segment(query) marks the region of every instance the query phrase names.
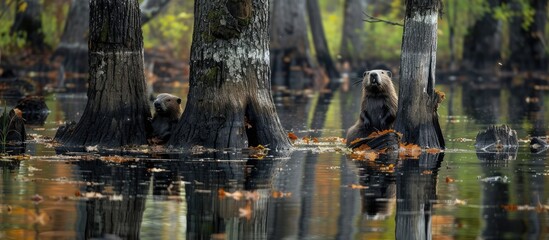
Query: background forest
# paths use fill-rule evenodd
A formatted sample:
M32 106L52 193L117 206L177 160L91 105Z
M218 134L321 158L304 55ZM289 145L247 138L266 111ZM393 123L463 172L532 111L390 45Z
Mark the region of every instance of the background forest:
M544 23L547 19L547 0L444 0L444 14L439 22L438 63L443 70L449 67L454 59L459 63L468 53L464 52L468 44L466 39L470 38L474 41L483 41L483 34L494 37L489 27L482 27L482 21L491 18L492 27L496 27L501 56L504 61L513 55L509 36L516 35L512 33L513 24L518 24L531 35L540 36L543 47L547 55L546 41L549 31L549 26ZM32 54L39 53L51 54L58 46L62 38L71 5L71 0L1 0L0 5L0 65L12 65ZM363 44L361 48L354 51L361 59L372 63L379 62L386 62L398 65L403 27L375 21L381 19L402 25L404 10L404 0L354 0L318 0L326 38L333 59L340 57L346 2L356 2L365 7L363 12L372 17L361 14L362 19L369 19L369 22L361 21L358 36ZM193 22L193 1L158 1L168 3L158 14L143 26L145 50L157 54L163 54L167 57L185 61L189 59ZM33 31L39 36L29 36L24 29L17 32L13 27L17 24L18 12L30 11L33 16L40 16L41 26L34 26ZM531 29L536 22L536 8L541 17L542 24L535 29ZM29 43L30 39L34 39L35 43ZM539 9L540 5L546 9Z

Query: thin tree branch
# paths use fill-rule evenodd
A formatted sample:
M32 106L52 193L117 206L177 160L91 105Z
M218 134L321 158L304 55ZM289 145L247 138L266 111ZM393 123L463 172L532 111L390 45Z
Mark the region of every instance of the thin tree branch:
M365 19L362 20L369 23L383 23L391 25L403 27L404 25L404 24L396 22L389 21L374 17L370 15L365 12L363 12Z

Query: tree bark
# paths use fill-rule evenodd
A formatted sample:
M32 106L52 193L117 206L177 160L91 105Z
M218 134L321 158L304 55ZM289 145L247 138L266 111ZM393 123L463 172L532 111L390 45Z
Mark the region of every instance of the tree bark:
M195 21L191 54L191 70L189 95L184 113L168 144L180 147L189 147L193 145L200 145L213 148L242 148L261 144L273 149L290 149L289 141L278 118L271 94L269 59L268 18L269 0L200 0L195 2Z
M535 11L533 22L526 26L524 26L524 17L518 13L522 12L521 5L518 0L512 1L512 8L517 15L511 19L510 28L510 46L511 52L509 60L510 67L515 71L546 71L548 66L546 48L544 44L545 30L547 19L547 0L529 0L530 5Z
M16 11L15 20L10 30L10 35L19 35L26 34L25 36L27 44L30 46L33 52L42 52L46 49L46 45L44 41L44 35L42 27L41 14L41 8L40 4L38 0L18 0L16 7Z
M143 70L143 42L140 21L140 14L137 0L122 0L118 1L92 0L90 4L90 50L89 54L90 62L90 74L88 92L88 103L80 120L74 129L61 134L58 140L66 145L77 146L98 145L112 147L147 143L147 131L149 127L150 110L146 96L146 85Z
M500 21L494 18L493 13L494 12L488 11L479 19L478 19L469 30L464 39L463 56L463 64L467 69L484 70L495 70L497 64L500 59L501 46ZM488 0L489 9L494 9L500 5L501 0Z
M59 56L63 57L62 67L63 66L65 72L71 72L84 73L88 72L88 45L90 0L72 0L65 26L65 28L59 44L52 57L52 60ZM143 25L155 17L171 0L162 0L156 1L146 0L140 5L141 13L141 25Z
M318 4L318 0L307 0L307 8L308 16L312 34L317 59L318 63L325 69L327 73L330 78L330 82L334 82L339 76L339 72L336 68L331 56L328 46L324 30L322 23L322 18Z
M271 0L272 4L272 14L270 27L270 31L271 75L272 80L274 85L291 87L292 81L297 80L302 81L304 68L311 67L309 42L307 33L308 33L305 16L306 10L305 5L305 1L285 0ZM297 74L296 69L302 72Z
M63 66L65 72L77 72L81 73L88 72L88 46L87 42L88 38L90 8L89 7L90 0L73 0L67 17L64 31L59 44L52 57L54 60L58 55L63 57L62 67Z
M341 60L349 62L352 69L356 69L362 66L364 58L363 53L364 46L362 39L362 33L364 33L364 25L363 16L366 9L367 5L365 0L346 0L344 8L344 18L343 31L340 49Z
M417 144L423 147L440 148L444 148L444 141L438 121L438 117L436 110L441 98L435 91L435 76L437 41L437 25L440 7L441 3L440 0L407 0L405 22L402 44L399 96L399 102L395 129L403 134L403 141L405 142Z

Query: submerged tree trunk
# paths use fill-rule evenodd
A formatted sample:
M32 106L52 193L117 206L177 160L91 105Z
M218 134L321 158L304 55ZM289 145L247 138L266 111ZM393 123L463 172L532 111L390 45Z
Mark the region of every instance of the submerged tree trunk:
M305 68L311 67L308 33L305 16L306 10L305 5L305 1L287 0L272 0L272 14L270 28L270 36L271 70L273 85L285 86L290 87L293 80L304 77L304 73ZM303 79L298 80L303 82Z
M54 59L59 56L63 58L62 66L66 72L71 72L84 73L88 72L88 43L90 7L89 9L90 0L72 0L65 26L65 28L59 44L52 57ZM140 5L141 13L141 25L143 25L157 15L171 0L157 0L159 1L146 0Z
M529 0L530 6L535 12L533 21L525 27L525 17L518 13L523 12L520 1L516 0L512 2L512 9L517 13L516 16L511 19L510 28L510 46L511 52L509 60L510 67L516 71L546 71L548 66L546 47L544 39L545 35L545 28L547 20L547 0Z
M58 55L63 57L62 67L63 66L65 72L74 72L83 73L88 71L88 48L87 39L88 41L89 11L89 0L73 0L67 17L64 31L59 44L52 57L54 60Z
M34 52L41 52L46 49L46 45L44 41L44 34L42 26L41 13L41 8L40 4L38 0L17 0L15 20L10 30L10 35L18 35L20 36L24 34L26 41Z
M356 69L360 67L364 59L364 47L362 38L362 34L364 31L364 12L366 9L366 0L346 0L344 8L344 18L343 31L340 49L341 60L350 63L352 69Z
M318 4L318 0L307 0L307 9L309 22L311 29L316 55L318 62L322 67L324 67L327 73L330 78L330 82L334 82L339 76L339 73L336 68L331 56L326 39L324 29L322 23L322 18Z
M403 142L418 144L423 147L440 148L444 148L444 141L438 121L436 110L441 97L435 91L435 76L437 41L437 24L441 1L439 0L406 0L406 8L405 23L402 44L398 109L395 129L403 134Z
M189 95L184 113L168 144L180 147L187 147L197 145L214 148L242 148L261 144L273 149L288 149L290 144L277 115L270 91L269 64L268 12L269 0L197 0L195 4L195 21L191 54L191 70Z
M90 62L90 73L88 93L88 103L80 120L75 128L64 133L57 139L68 146L86 146L90 145L113 146L122 146L136 144L147 144L146 132L151 114L146 97L146 87L143 70L143 42L140 21L139 9L137 0L119 0L115 1L99 0L91 0L90 5L90 50L89 54Z
M500 58L501 47L500 22L499 20L495 19L493 11L487 11L481 18L477 20L469 30L464 39L463 56L463 64L467 69L486 70L494 70L497 65ZM500 5L501 0L488 0L489 9L494 9Z

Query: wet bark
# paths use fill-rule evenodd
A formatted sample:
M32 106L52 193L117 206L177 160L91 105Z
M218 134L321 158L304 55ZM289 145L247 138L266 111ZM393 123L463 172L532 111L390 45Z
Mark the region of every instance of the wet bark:
M364 60L364 56L362 56L364 47L362 39L362 33L364 33L364 28L363 14L367 7L366 0L346 0L344 8L344 18L343 31L340 49L341 60L349 62L352 69L360 68Z
M291 87L293 81L303 81L304 73L303 75L304 68L311 67L309 42L307 33L308 33L305 16L306 12L305 1L285 0L272 0L272 14L270 28L270 34L271 74L271 78L274 85Z
M501 34L500 32L501 24L499 20L495 19L493 12L487 10L481 18L477 20L469 30L464 39L463 56L463 66L468 69L494 71L500 59L501 45ZM494 9L501 4L501 0L488 0L489 9Z
M146 144L147 135L146 133L150 126L148 119L151 115L146 96L146 86L143 71L143 45L139 9L137 0L112 1L92 0L90 4L90 73L88 93L88 103L80 120L73 130L59 135L57 140L69 146L80 146L97 145L113 147L137 144Z
M406 10L405 23L402 44L399 96L397 117L395 125L395 129L403 134L403 142L418 144L423 147L440 148L444 148L444 141L438 121L438 117L436 110L442 98L435 91L435 76L437 41L437 27L440 5L440 0L430 0L426 1L414 0L408 0L406 3Z
M43 52L47 47L44 41L44 35L42 27L41 14L41 8L40 4L38 0L17 0L15 20L13 24L10 29L10 35L25 36L27 44L29 45L33 52Z
M76 72L81 73L88 72L88 50L89 18L89 6L90 0L73 0L67 17L64 31L59 44L52 57L54 60L58 55L63 58L62 66L66 72Z
M339 76L339 73L335 66L334 62L329 51L329 50L324 30L322 23L322 18L318 4L318 0L307 0L307 9L309 22L311 29L313 40L314 45L316 53L316 57L319 64L323 67L330 78L330 82L334 82Z
M168 144L180 147L189 147L193 145L200 145L213 148L241 148L261 144L273 149L290 149L289 140L278 118L271 94L269 59L268 16L269 0L241 0L221 1L202 0L195 2L195 22L191 52L191 67L189 95L185 110Z
M523 26L525 21L523 16L519 14L511 19L510 26L510 52L509 64L513 71L547 71L548 65L548 59L544 42L545 32L545 28L547 20L547 0L529 0L530 5L535 11L533 22L527 26ZM516 0L511 3L512 9L516 12L520 13L522 10L519 2Z
M73 0L67 17L64 31L59 44L52 57L53 60L57 57L63 57L62 64L64 72L71 72L84 73L88 72L88 48L89 26L89 9L90 0ZM171 0L163 0L155 1L147 0L140 5L141 13L141 25L143 25L155 17Z

